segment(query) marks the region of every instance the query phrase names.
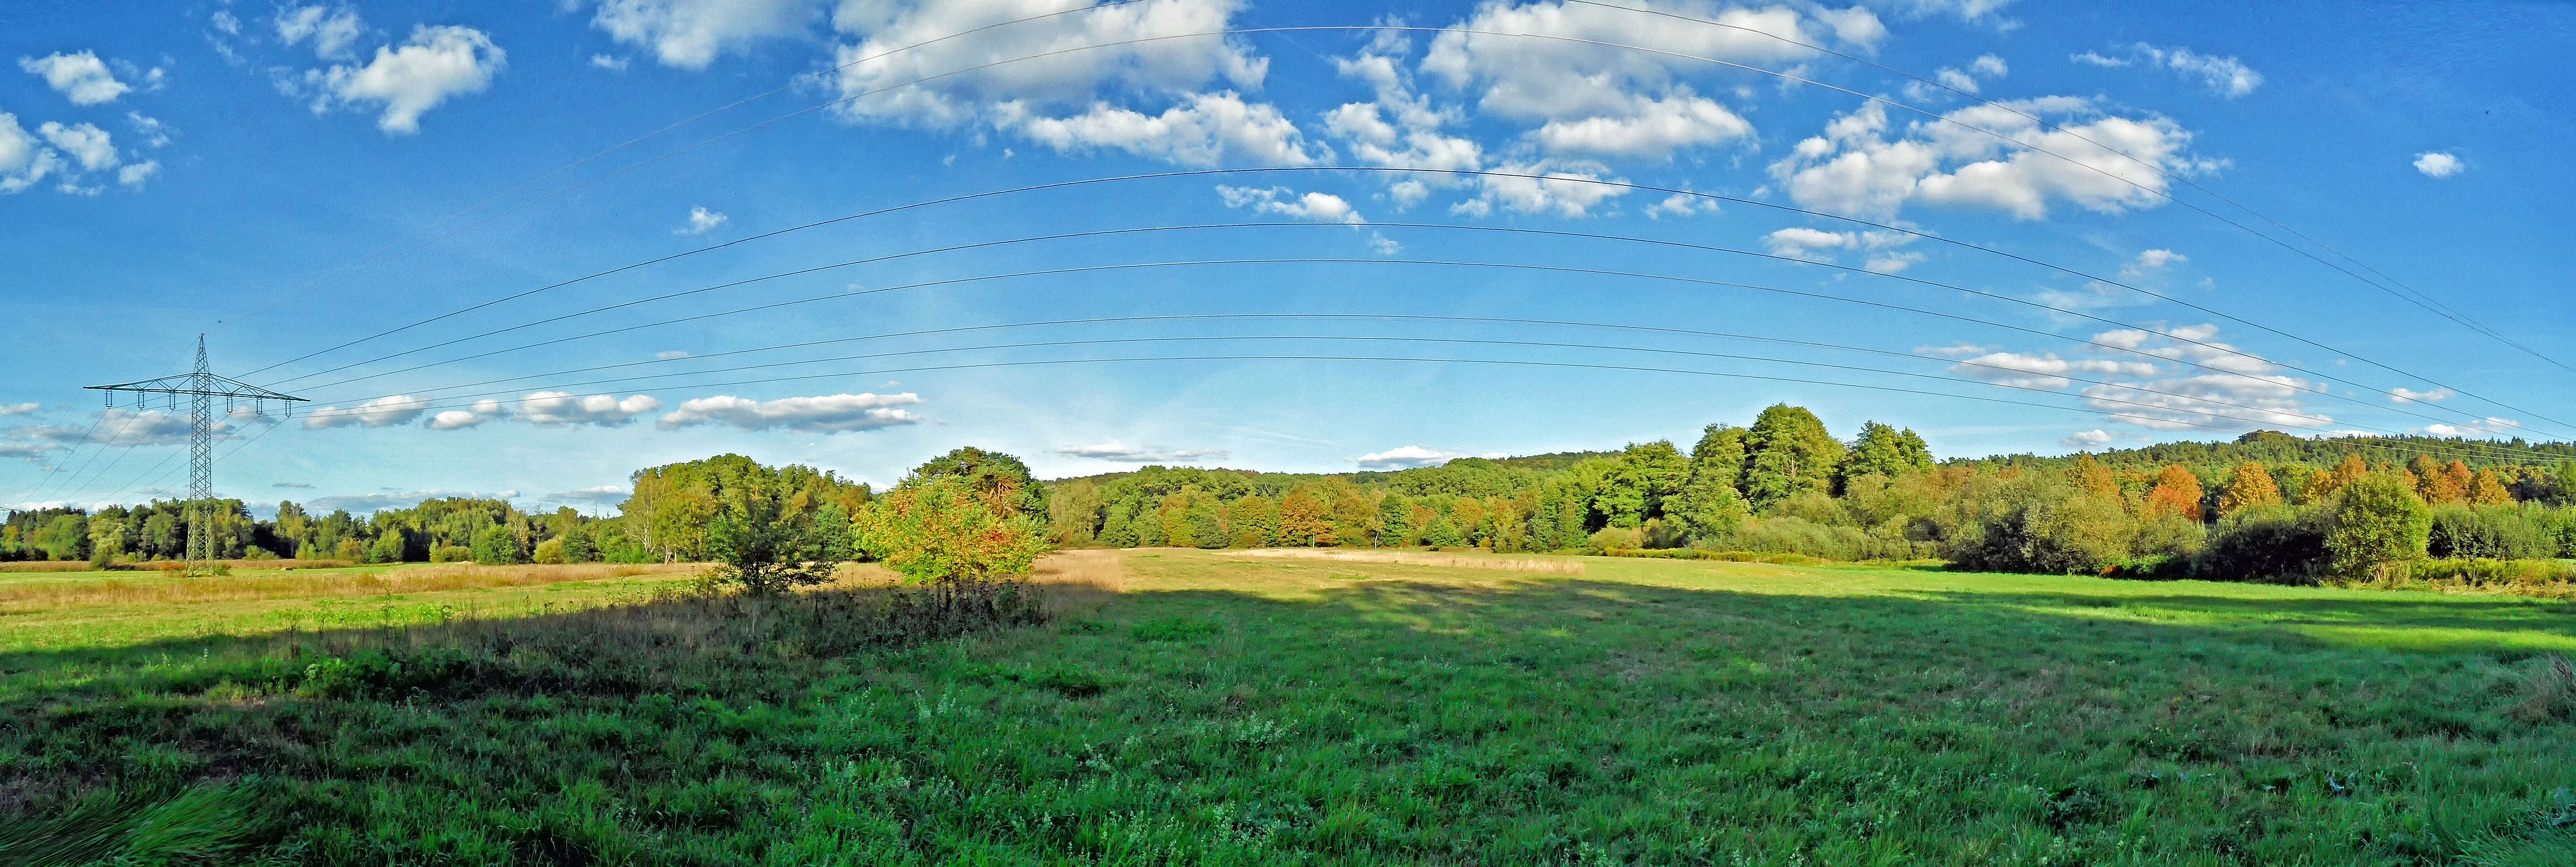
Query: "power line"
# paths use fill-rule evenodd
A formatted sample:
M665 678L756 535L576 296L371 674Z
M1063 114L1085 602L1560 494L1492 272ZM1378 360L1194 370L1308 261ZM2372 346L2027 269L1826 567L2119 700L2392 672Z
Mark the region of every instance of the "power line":
M1888 230L1968 249L1982 251L2080 277L2109 282L2103 278L2015 254L1895 226L1772 203L1696 191L1615 181L1481 170L1429 169L1342 166L1338 167L1267 167L1188 170L1113 176L1062 181L932 199L825 219L600 271L474 304L264 367L262 371L370 341L472 311L618 273L762 239L846 221L926 207L1046 190L1131 181L1278 172L1390 172L1410 174L1438 174L1578 182L1631 190L1674 194L1783 210ZM2150 331L2155 329L1993 293L1890 274L1904 280L1981 295L2093 321ZM2566 428L2566 423L2424 377L2406 374L2418 381ZM2212 351L2249 358L2258 358L2235 348L2167 333L2162 336ZM2295 340L2402 374L2406 373L2356 354L2292 335L2282 334ZM2260 358L2269 363L2358 388L2379 389L2322 372ZM2136 291L2236 321L2234 317L2151 292ZM272 385L281 385L320 374L348 368L353 364L277 381ZM2464 410L2450 409L2464 418L2481 421L2480 417ZM1713 247L1703 249L1749 255L1764 255ZM408 353L397 353L357 363L364 364ZM1641 240L1603 234L1604 239ZM2254 326L2275 333L2283 333L2260 325Z
M1779 343L1900 357L1917 361L1933 361L1916 355L1827 343L1659 327L1486 317L1452 317L1384 314L1171 314L1150 316L1116 317L949 328L783 345L689 358L600 366L432 388L432 392L580 373L844 342L984 330L1064 324L1213 319L1377 319L1407 321L1495 322L1571 326L1643 331ZM575 388L613 383L629 383L751 370L939 352L1200 339L1366 339L1482 343L1498 342L1433 338L1347 337L1266 338L1262 337L1183 337L1169 338L1063 341L881 353L761 364L535 387L543 389ZM2273 408L2249 406L2131 385L2057 374L2066 380L2113 387L2142 394L2172 397L2191 402L2253 411L2270 417L2259 419L2090 394L2083 395L2089 401L2137 406L2173 414L2240 421L2251 427L2277 426L2324 431L2324 426L2280 421L2282 417L2331 422L2327 418ZM1877 372L1923 378L1926 374L1767 357L1703 353L1649 348L1513 341L1515 345L1616 349L1645 352L1665 352ZM353 416L425 412L435 399L399 394L365 400L407 398L401 405L374 410L344 410ZM2026 369L1972 362L1956 363L2018 376L2040 375ZM2055 395L2062 393L2052 388L2038 388L1984 381L1987 385ZM441 397L450 400L501 395L524 388ZM531 396L515 402L554 399L558 396ZM1959 377L1930 377L1971 382L1981 381ZM2236 429L2213 425L2193 425L2217 429Z
M629 139L523 181L429 224L423 231L430 230L547 179L582 166L607 155L703 119L797 88L798 84L890 56L990 30L1050 18L1129 5L1148 0L1105 0L1096 4L998 22L918 42L863 57L839 65L791 77L785 85L722 105ZM391 242L350 263L318 276L295 290L264 305L244 312L242 316L256 315L312 292L337 278L364 268L395 247ZM449 232L401 251L396 257L418 251L457 233ZM218 329L229 323L220 318L214 327Z
M1044 276L1126 268L1210 264L1244 264L1385 263L1533 269L1607 276L1670 280L1838 301L2013 330L2055 340L2064 340L2160 362L2170 362L2274 387L2282 386L2280 382L2237 369L2153 354L2135 348L2088 339L2067 337L2050 332L1921 308L1743 283L1632 272L1564 266L1517 265L1502 263L1379 258L1365 259L1305 258L1279 259L1210 260L1168 263L1141 263L1045 270L927 282L831 294L793 301L756 306L545 341L367 376L340 380L314 388L326 388L370 378L562 342L668 324L905 289L1026 276ZM1336 224L1290 223L1242 223L1101 230L953 246L927 251L891 255L796 270L612 304L504 328L340 366L333 371L600 312L778 278L932 252L944 252L1032 241L1181 229L1295 226L1331 226ZM1381 226L1400 226L1570 236L1664 245L1795 262L1802 260L1712 246L1602 234L1492 227L1462 227L1443 224L1377 224ZM2127 328L2153 330L2115 320L1993 293L1899 275L1877 275L1939 288L1963 292ZM2368 387L2294 365L2282 364L2227 347L2167 334L2172 339L2358 387ZM2358 405L2380 407L2327 391L2311 392ZM2388 410L2438 423L2443 419L2403 409ZM1856 270L1847 266L1825 265L1845 270Z
M2016 115L2043 128L2069 136L2151 170L2169 180L2189 186L2347 260L2411 293L2405 295L2351 270L2192 203L2103 170L1959 120L1887 98L1815 82L1807 82L1992 135L2034 151L2045 153L2190 209L2300 255L2520 351L2574 373L2575 368L2513 340L2343 252L2164 167L1998 101L1866 59L1760 30L1676 13L1591 0L1567 0L1585 5L1640 13L1750 33L1871 66ZM1764 71L1740 64L1711 61L1754 71Z

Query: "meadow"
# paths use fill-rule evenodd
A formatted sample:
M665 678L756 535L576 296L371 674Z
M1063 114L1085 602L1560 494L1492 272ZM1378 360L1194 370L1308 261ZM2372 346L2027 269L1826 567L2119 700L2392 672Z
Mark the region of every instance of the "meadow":
M703 595L686 567L621 575L605 567L401 567L194 579L38 573L0 579L0 863L811 864L2572 864L2576 852L2576 604L2517 596L1966 573L1917 568L1460 554L1156 550L1063 552L1041 563L1033 597L1006 601L996 629L934 616L869 568L783 600Z

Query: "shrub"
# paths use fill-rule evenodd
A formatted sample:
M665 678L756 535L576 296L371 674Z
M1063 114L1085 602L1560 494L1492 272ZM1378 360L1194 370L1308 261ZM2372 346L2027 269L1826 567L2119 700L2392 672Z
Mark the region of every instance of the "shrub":
M2197 520L2169 511L2150 514L2138 522L2136 535L2132 539L2131 550L2134 556L2162 558L2182 565L2206 547L2209 536L2207 526Z
M2326 505L2327 525L2326 543L2334 572L2347 577L2382 579L2393 577L2397 566L2425 555L2433 520L2431 510L2409 484L2390 474L2372 473L2355 480L2337 490Z
M2066 495L2064 489L2033 491L2040 496L1994 511L1953 556L1964 567L1987 570L2068 574L2095 573L2127 559L2137 528L2119 501L2093 493Z
M932 584L968 583L1027 574L1036 556L1047 550L1045 528L1029 517L1010 512L973 489L968 483L953 476L909 482L863 506L855 522L860 546L912 582Z
M2544 559L2557 556L2561 546L2556 529L2544 517L2511 507L2474 508L2463 506L2447 506L2434 510L2427 552L2437 558Z
M562 564L567 562L564 540L556 537L540 543L536 546L533 561L540 564Z
M2192 571L2196 576L2226 580L2253 580L2286 583L2313 583L2314 575L2327 565L2325 513L2321 510L2276 506L2251 508L2222 517L2206 546L2193 558Z

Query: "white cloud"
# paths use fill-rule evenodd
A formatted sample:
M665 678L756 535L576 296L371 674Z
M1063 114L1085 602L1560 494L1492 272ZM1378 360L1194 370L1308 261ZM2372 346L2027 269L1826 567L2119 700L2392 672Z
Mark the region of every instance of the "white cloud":
M689 235L701 235L722 225L730 220L726 214L711 211L703 207L692 207L687 217L688 223L686 227L674 230L674 234Z
M1913 351L1920 354L1948 357L1959 357L1979 355L1995 351L2001 347L1980 345L1962 342L1948 346L1918 346Z
M124 166L118 170L117 178L120 184L130 188L139 190L146 181L158 173L161 165L156 161L147 161Z
M663 65L702 71L721 53L738 50L760 39L804 34L820 16L825 3L814 0L603 0L591 22L619 42L649 49Z
M825 433L863 431L921 422L921 415L898 407L923 403L918 394L906 393L883 395L870 393L784 398L766 402L726 395L684 401L676 411L662 417L657 425L668 430L720 422L745 431L763 431L781 428L796 432Z
M15 441L46 443L47 447L88 443L115 446L162 445L188 441L191 423L178 412L158 410L135 410L111 407L102 410L93 426L84 427L45 425L21 426L0 430L0 435ZM217 420L212 431L219 437L230 437L236 429L230 422Z
M1229 454L1225 449L1170 449L1160 446L1127 446L1114 443L1062 447L1053 450L1057 455L1121 463L1165 463L1186 462L1206 458L1222 459Z
M506 53L483 32L468 27L419 25L401 46L379 46L372 60L363 66L336 65L327 70L307 70L302 83L315 91L312 106L317 113L329 110L336 103L376 103L384 109L377 126L392 136L417 133L421 114L458 95L482 92L506 66Z
M445 410L432 415L426 426L432 430L456 430L474 427L489 421L505 418L510 414L508 408L496 400L479 400L470 410Z
M1964 360L1948 368L1952 373L1993 383L2030 388L2062 389L2074 384L2065 374L2080 373L2104 376L2155 376L2161 369L2150 362L2103 359L2064 359L2054 354L2037 354L2006 352L1992 352Z
M230 35L239 35L241 28L241 21L227 10L217 8L210 17L210 21L217 31Z
M15 115L0 111L0 194L13 194L30 188L65 167L61 156L19 125Z
M1805 227L1790 227L1765 235L1765 244L1773 254L1822 262L1833 262L1834 258L1819 251L1842 249L1860 251L1866 253L1863 268L1878 273L1896 274L1926 259L1924 254L1894 250L1918 240L1916 236L1900 232L1877 230L1835 232Z
M2413 164L2414 168L2426 176L2434 178L2447 178L2458 174L2465 169L2465 164L2454 155L2446 152L2427 152L2418 155Z
M1248 208L1257 213L1274 213L1305 220L1358 224L1367 222L1346 200L1334 195L1311 191L1301 195L1288 187L1252 188L1219 185L1216 189L1229 208Z
M2397 386L2389 391L2390 401L2400 404L2422 402L2436 402L2455 396L2455 391L2446 387L2438 387L2429 391L2417 391Z
M1968 23L1989 23L2008 30L2018 24L1994 14L2012 4L2015 0L1882 0L1883 4L1897 9L1908 18L1922 18L1936 16L1950 16Z
M896 49L1064 7L1051 2L963 3L923 0L845 0L833 13L833 28L860 41L836 47L836 88L847 99L834 108L844 119L941 129L978 128L1011 133L1068 152L1113 149L1190 166L1231 160L1269 164L1309 164L1319 159L1276 107L1239 96L1260 86L1269 64L1240 39L1208 34L1228 28L1244 0L1159 0L1093 8L900 51ZM1108 94L1148 105L1142 108L1111 100ZM1009 58L1035 58L976 69Z
M1381 167L1452 171L1481 169L1485 158L1483 147L1469 138L1446 134L1447 126L1464 123L1464 111L1457 106L1437 106L1427 97L1414 92L1411 72L1405 58L1411 43L1399 33L1381 30L1359 54L1333 60L1340 75L1369 84L1375 92L1374 101L1347 103L1325 113L1324 129L1348 148L1361 163ZM1408 175L1385 174L1389 197L1400 210L1426 198L1434 187L1451 188L1468 183L1461 177L1442 174Z
M91 105L113 101L134 88L117 80L106 64L91 51L85 50L75 54L57 53L41 58L23 57L18 61L22 69L45 80L48 86L61 93L76 105Z
M2123 266L2120 273L2123 279L2135 280L2159 271L2174 263L2189 261L2187 256L2168 249L2149 249L2140 252L2137 257Z
M2088 450L2101 448L2115 441L2118 436L2102 429L2087 430L2070 434L2059 441L2062 446Z
M661 408L661 401L648 395L636 395L621 399L608 395L577 396L563 391L539 391L528 395L520 401L519 417L530 423L545 426L558 426L587 424L605 427L616 427L632 422L636 416Z
M1548 152L1646 158L1666 158L1682 149L1719 144L1752 136L1752 124L1713 100L1694 95L1686 88L1677 88L1670 97L1639 99L1626 114L1589 116L1571 120L1551 119L1530 135L1537 144Z
M1362 470L1391 470L1438 465L1453 459L1472 455L1435 450L1418 444L1398 447L1379 452L1346 459ZM1481 456L1496 459L1506 456L1499 453L1490 453Z
M39 126L38 132L48 142L73 158L83 171L94 171L116 167L121 161L109 133L94 125L83 123L66 126L57 122L48 121Z
M319 514L325 514L344 509L360 516L391 509L408 508L429 500L451 498L490 499L508 500L517 497L518 491L486 492L451 490L423 490L417 491L328 496L314 498L302 504L310 511Z
M2159 205L2171 179L2153 167L2180 174L2212 171L2219 165L2187 155L2191 133L2161 116L2130 118L2104 114L2088 98L2046 97L2038 99L1963 107L1944 116L1957 123L1916 122L1894 139L1883 105L1873 102L1828 124L1824 135L1805 139L1769 170L1802 207L1845 214L1889 219L1910 203L2002 209L2021 219L2044 219L2052 202L2063 201L2106 214ZM2052 116L2057 129L2043 128L2031 118Z
M1937 69L1933 78L1942 86L1954 91L1972 95L1980 93L1983 80L2001 78L2008 74L2009 66L2003 59L1991 54L1980 56L1968 64L1965 70L1947 67ZM1918 80L1906 85L1905 92L1909 99L1919 102L1937 98L1943 94Z
M0 417L31 414L41 410L41 404L32 402L21 402L23 403L0 404Z
M1659 219L1665 216L1686 217L1702 213L1718 213L1719 207L1715 201L1703 197L1680 193L1675 193L1646 208L1645 212L1649 218Z
M1065 153L1113 149L1184 165L1209 166L1228 161L1265 165L1308 165L1319 160L1309 153L1301 132L1272 105L1248 102L1230 92L1194 94L1159 115L1149 115L1124 107L1098 102L1081 114L1062 117L1025 117L1009 124L1024 136ZM1003 117L1017 117L1017 109L1005 109Z
M137 133L148 147L158 148L167 146L171 140L165 124L158 119L144 115L137 111L129 111L126 116Z
M2220 57L2203 54L2181 47L2162 47L2139 41L2125 48L2126 56L2110 55L2090 51L2069 56L2072 62L2107 68L2126 68L2134 65L2169 70L2198 80L2213 94L2232 99L2250 94L2263 83L2264 77L2234 57Z
M345 409L334 406L326 406L313 410L302 423L306 429L325 429L355 426L378 428L406 424L422 416L427 410L429 401L425 398L406 395L392 395L367 401Z
M618 506L631 497L631 488L626 485L602 485L548 494L543 499L548 502L563 504L582 504L602 506Z
M1487 215L1496 204L1515 212L1580 218L1597 205L1629 192L1629 188L1590 182L1605 179L1609 172L1606 166L1586 161L1542 160L1528 163L1507 162L1493 168L1498 174L1478 176L1479 197L1453 207L1453 211L1474 216Z
M1710 65L1697 57L1753 64L1792 63L1813 58L1817 53L1784 40L1816 44L1869 30L1848 13L1839 29L1784 7L1723 9L1711 18L1728 27L1684 26L1667 18L1599 6L1541 2L1522 5L1498 2L1481 5L1474 14L1432 40L1420 68L1452 87L1474 92L1480 112L1516 119L1574 121L1589 117L1634 116L1640 101L1668 97L1685 75L1707 71ZM1566 41L1583 40L1648 48L1668 55Z
M0 458L10 458L21 459L42 465L42 459L59 447L48 443L20 443L0 442Z
M294 46L310 40L316 57L326 60L351 60L355 58L354 46L369 30L356 11L345 6L334 9L319 5L279 9L273 23L282 45Z
M2463 438L2492 438L2510 435L2523 426L2518 421L2488 416L2481 421L2461 424L2434 423L2414 430L2415 432L2438 437Z
M629 68L630 62L627 58L603 54L593 54L589 60L590 66L614 72L622 72Z
M692 354L686 351L678 350L668 350L655 353L653 357L658 360L673 360L692 357Z

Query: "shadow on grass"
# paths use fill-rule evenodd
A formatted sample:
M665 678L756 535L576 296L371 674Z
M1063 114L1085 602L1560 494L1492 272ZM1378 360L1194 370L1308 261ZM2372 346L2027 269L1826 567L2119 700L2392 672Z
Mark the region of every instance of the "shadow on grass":
M2476 840L2539 841L2538 797L2570 775L2563 708L2537 708L2494 659L2347 647L2248 621L2184 624L2070 617L2107 602L2211 611L2224 617L2319 616L2405 628L2475 628L2566 635L2567 626L2491 622L2526 605L2412 602L1956 593L1937 598L1773 596L1581 580L1533 580L1489 588L1385 579L1324 590L1311 602L1224 591L1142 592L1095 597L1050 627L988 631L1041 620L1031 599L964 600L945 614L905 609L884 591L834 591L781 600L687 598L512 620L0 655L0 864L66 839L129 858L482 863L744 863L823 839L858 863L1056 857L1210 863L1650 861L1883 861L1888 839L1925 860L2014 863L2024 844L2105 855L2127 845L2256 861L2322 840L2403 860L2454 858ZM202 832L151 836L178 809ZM2359 795L2415 809L2355 814Z

